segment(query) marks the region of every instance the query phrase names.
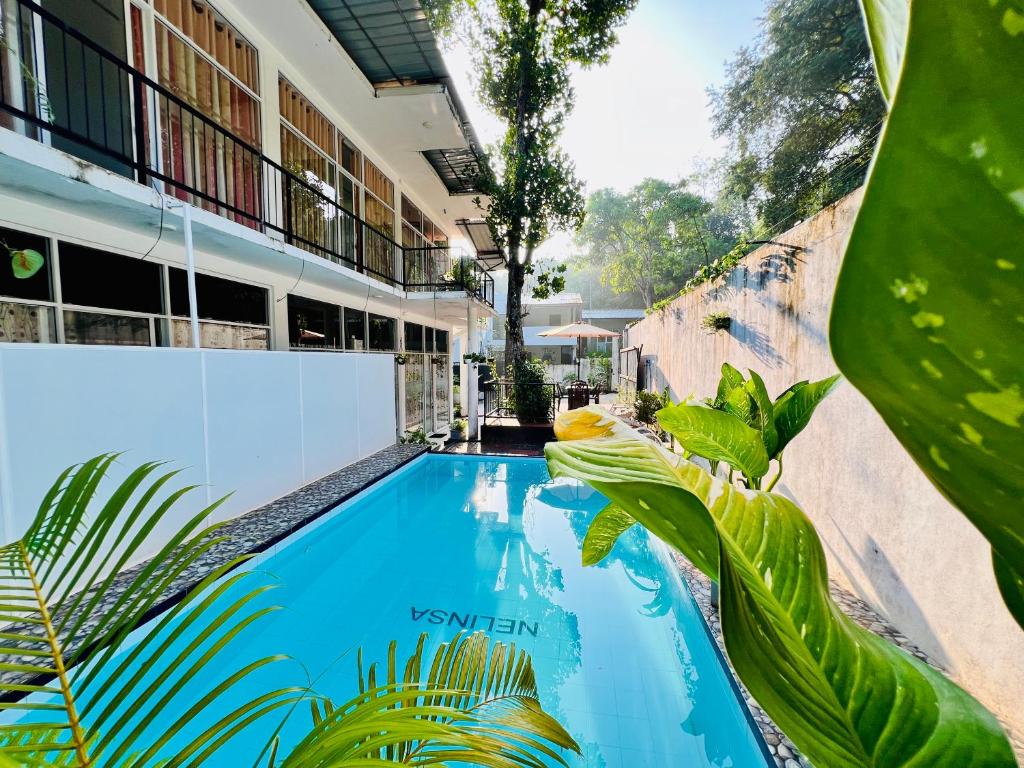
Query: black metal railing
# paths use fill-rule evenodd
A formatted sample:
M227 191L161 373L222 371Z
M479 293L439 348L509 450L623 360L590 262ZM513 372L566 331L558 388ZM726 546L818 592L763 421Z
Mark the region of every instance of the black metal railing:
M178 93L150 79L31 0L0 0L4 24L0 58L0 124L148 185L156 181L166 193L254 229L280 234L288 243L406 290L463 290L493 306L494 279L475 260L455 255L447 248L407 249L339 204L311 172L286 168L263 155L258 146L235 133L230 116L219 122L204 114L187 93ZM427 264L427 257L437 258L439 264ZM457 276L446 283L444 275Z
M404 263L405 289L411 291L464 291L493 306L494 300L494 279L481 265L477 260L468 257L461 250L447 247L404 248Z
M520 382L510 379L496 379L485 383L483 387L485 424L490 420L502 418L517 418L520 423L527 424L553 423L557 414L558 396L558 388L556 384L548 382Z

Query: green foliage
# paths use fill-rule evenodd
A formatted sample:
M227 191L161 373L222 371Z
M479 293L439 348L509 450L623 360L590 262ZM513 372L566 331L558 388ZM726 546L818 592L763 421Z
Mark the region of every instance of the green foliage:
M57 764L79 768L121 767L132 754L131 766L158 766L157 753L170 738L181 737L189 723L208 717L212 725L194 736L182 754L196 758L210 757L218 749L219 739L244 722L296 704L306 693L305 688L282 688L228 713L212 712L213 703L252 673L278 659L271 656L244 664L223 653L230 640L273 609L250 610L249 604L268 588L241 589L248 573L230 573L241 561L234 561L214 571L182 601L156 621L151 633L132 647L124 661L119 654L130 633L138 627L171 584L221 541L210 529L196 536L220 501L195 515L152 557L116 600L106 599L116 573L141 559L148 532L166 522L173 507L192 487L166 491L177 472L157 473L161 465L149 462L130 473L91 520L88 513L101 480L118 456L105 454L65 471L51 487L23 538L0 548L0 589L5 623L0 674L32 674L47 680L5 688L48 698L48 717L41 723L8 722L0 726L0 752L26 765ZM198 701L186 700L175 691L197 676L209 679L209 695ZM156 633L193 633L186 650L152 641ZM141 715L143 724L160 721L166 726L147 731L115 708L127 700L138 704L129 715ZM38 702L22 699L4 703L4 709L20 715L38 709ZM147 678L130 672L129 662L138 661L151 675ZM23 743L35 745L35 749L18 748Z
M507 375L513 382L509 390L509 407L522 423L542 423L549 421L554 392L554 384L545 383L546 375L546 366L543 361L529 359L508 365Z
M731 326L731 316L726 312L717 312L715 313L710 313L703 318L702 317L701 326L706 329L712 331L729 330Z
M992 546L997 579L1013 616L1024 627L1024 468L1024 372L1020 361L1024 344L1024 261L1019 257L1024 234L1024 160L1021 148L1024 98L1017 75L1024 67L1024 7L1017 1L969 2L938 0L910 3L908 38L906 10L900 3L864 0L879 69L892 95L892 109L838 279L829 334L836 363L873 405L932 482L969 518ZM950 104L956 104L956 119L949 119Z
M777 472L767 490L772 489L781 477L783 450L807 425L814 411L821 402L837 385L841 378L837 375L815 382L801 381L791 386L772 401L760 376L751 370L749 380L728 363L724 363L720 380L714 398L706 399L704 405L685 404L661 410L657 415L662 426L677 439L685 451L709 460L713 474L723 461L733 470L740 472L747 487L760 488L763 477L768 473L772 458L777 462Z
M20 279L28 279L35 275L45 265L45 259L43 255L34 249L15 249L8 246L6 242L0 240L0 244L7 252L11 260L11 267L14 277Z
M539 768L552 763L567 765L558 749L580 752L579 747L557 721L541 709L531 658L513 644L491 643L483 632L471 634L460 633L449 643L440 644L429 664L424 664L425 633L420 636L416 649L403 665L397 666L397 643L390 643L387 662L380 681L375 663L364 670L362 650L358 653L359 695L339 706L325 700L313 702L313 728L277 768L342 768L346 766L479 764L496 768Z
M588 355L588 359L590 362L590 370L588 374L588 384L599 391L610 392L612 387L612 360L607 356L597 352L593 352Z
M468 292L474 291L478 286L478 277L474 269L472 260L468 259L458 259L453 262L450 270L443 275L443 281L463 288Z
M430 442L425 432L421 429L416 429L414 430L407 430L400 440L401 444L408 444L429 445Z
M728 274L739 264L749 251L749 245L745 242L741 242L724 255L704 266L700 267L694 275L686 281L682 289L676 294L653 304L648 311L648 314L655 311L661 311L669 306L677 299L689 293L701 285L715 280Z
M756 203L764 227L769 233L781 231L858 187L864 179L885 109L872 67L869 48L857 0L770 0L763 17L761 35L754 47L740 49L728 66L725 85L711 91L714 131L730 140L727 188Z
M631 518L680 551L719 585L724 642L734 669L758 702L813 764L833 768L891 768L917 766L960 768L1010 768L1016 765L1010 746L996 719L955 684L925 664L848 619L830 598L825 553L810 521L791 500L767 492L737 488L636 433L607 412L592 407L564 415L555 426L560 440L544 449L552 477L569 476L584 481L609 498L613 506L597 517L587 554L588 563L608 552Z
M713 233L708 226L707 219L714 209L712 203L688 190L686 182L673 183L648 177L624 195L612 189L602 189L591 194L587 202L586 217L578 238L579 244L587 250L577 261L581 264L596 264L602 268L602 280L618 293L635 292L642 297L645 307L650 308L658 298L672 292L701 264L717 257L729 249L740 233L733 221L723 232Z
M512 364L525 356L522 328L521 299L526 267L530 266L535 249L555 230L576 231L583 220L582 184L559 142L565 119L574 106L570 72L573 67L588 67L605 62L617 39L615 32L639 0L512 0L427 0L427 13L440 30L450 30L462 16L474 50L478 51L479 101L506 126L504 135L488 157L493 171L476 181L487 197L478 199L496 244L505 252L508 270L506 360Z
M636 397L634 405L634 418L641 423L648 425L654 425L657 421L657 413L664 405L663 401L657 393L640 390L636 392Z
M531 291L532 298L539 300L547 299L554 295L561 293L565 290L565 279L564 275L568 266L562 262L550 268L537 272L534 265L527 265L525 274L534 275L534 284Z

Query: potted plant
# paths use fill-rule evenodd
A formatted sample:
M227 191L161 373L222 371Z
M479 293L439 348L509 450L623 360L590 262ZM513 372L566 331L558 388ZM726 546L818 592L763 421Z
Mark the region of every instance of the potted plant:
M457 418L452 423L450 429L450 438L452 441L461 442L466 440L466 430L468 426L468 421L463 418Z

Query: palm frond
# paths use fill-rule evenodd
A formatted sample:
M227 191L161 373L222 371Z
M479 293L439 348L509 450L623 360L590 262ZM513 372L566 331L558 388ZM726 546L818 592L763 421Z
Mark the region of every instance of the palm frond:
M497 768L544 768L550 764L567 765L559 750L580 751L577 744L561 725L540 706L531 657L513 644L492 643L484 633L462 634L437 648L424 678L423 654L427 635L421 635L415 650L399 671L396 642L390 643L383 681L378 684L376 664L364 670L361 649L358 658L359 695L337 707L327 700L313 703L313 728L282 762L279 768L313 768L335 766L441 765L450 762Z
M168 520L176 504L192 487L165 492L176 471L158 473L159 463L147 463L129 473L94 516L88 514L101 482L118 455L108 453L66 470L48 491L23 538L0 548L0 624L0 665L8 717L0 729L0 755L22 766L53 765L74 768L117 768L186 764L162 752L170 740L181 736L206 708L248 675L277 658L258 659L213 683L197 702L184 701L178 692L188 682L216 676L215 663L228 643L271 609L253 610L251 603L267 588L248 588L246 572L222 578L243 561L238 559L214 571L129 648L124 643L173 584L220 540L204 524L221 500L193 515L148 561L124 574L125 568L142 559L153 531ZM179 753L199 766L193 756L207 756L245 721L296 702L306 694L303 688L281 689L241 706L197 735Z

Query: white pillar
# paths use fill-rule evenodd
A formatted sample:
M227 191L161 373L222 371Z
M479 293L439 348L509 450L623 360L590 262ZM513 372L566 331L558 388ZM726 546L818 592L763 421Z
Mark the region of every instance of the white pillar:
M200 338L200 329L198 315L197 297L193 240L191 206L186 202L183 206L183 231L186 255L187 271L187 287L189 298L192 347L197 349L201 347Z
M465 377L462 382L462 390L466 393L469 405L466 414L468 421L467 439L473 441L480 440L479 399L478 384L479 366L478 362L462 366Z
M467 314L468 334L467 353L473 353L477 354L481 352L481 337L478 310L472 299L468 303Z
M613 337L612 342L611 377L610 387L617 392L618 386L620 349L621 345L619 337Z

